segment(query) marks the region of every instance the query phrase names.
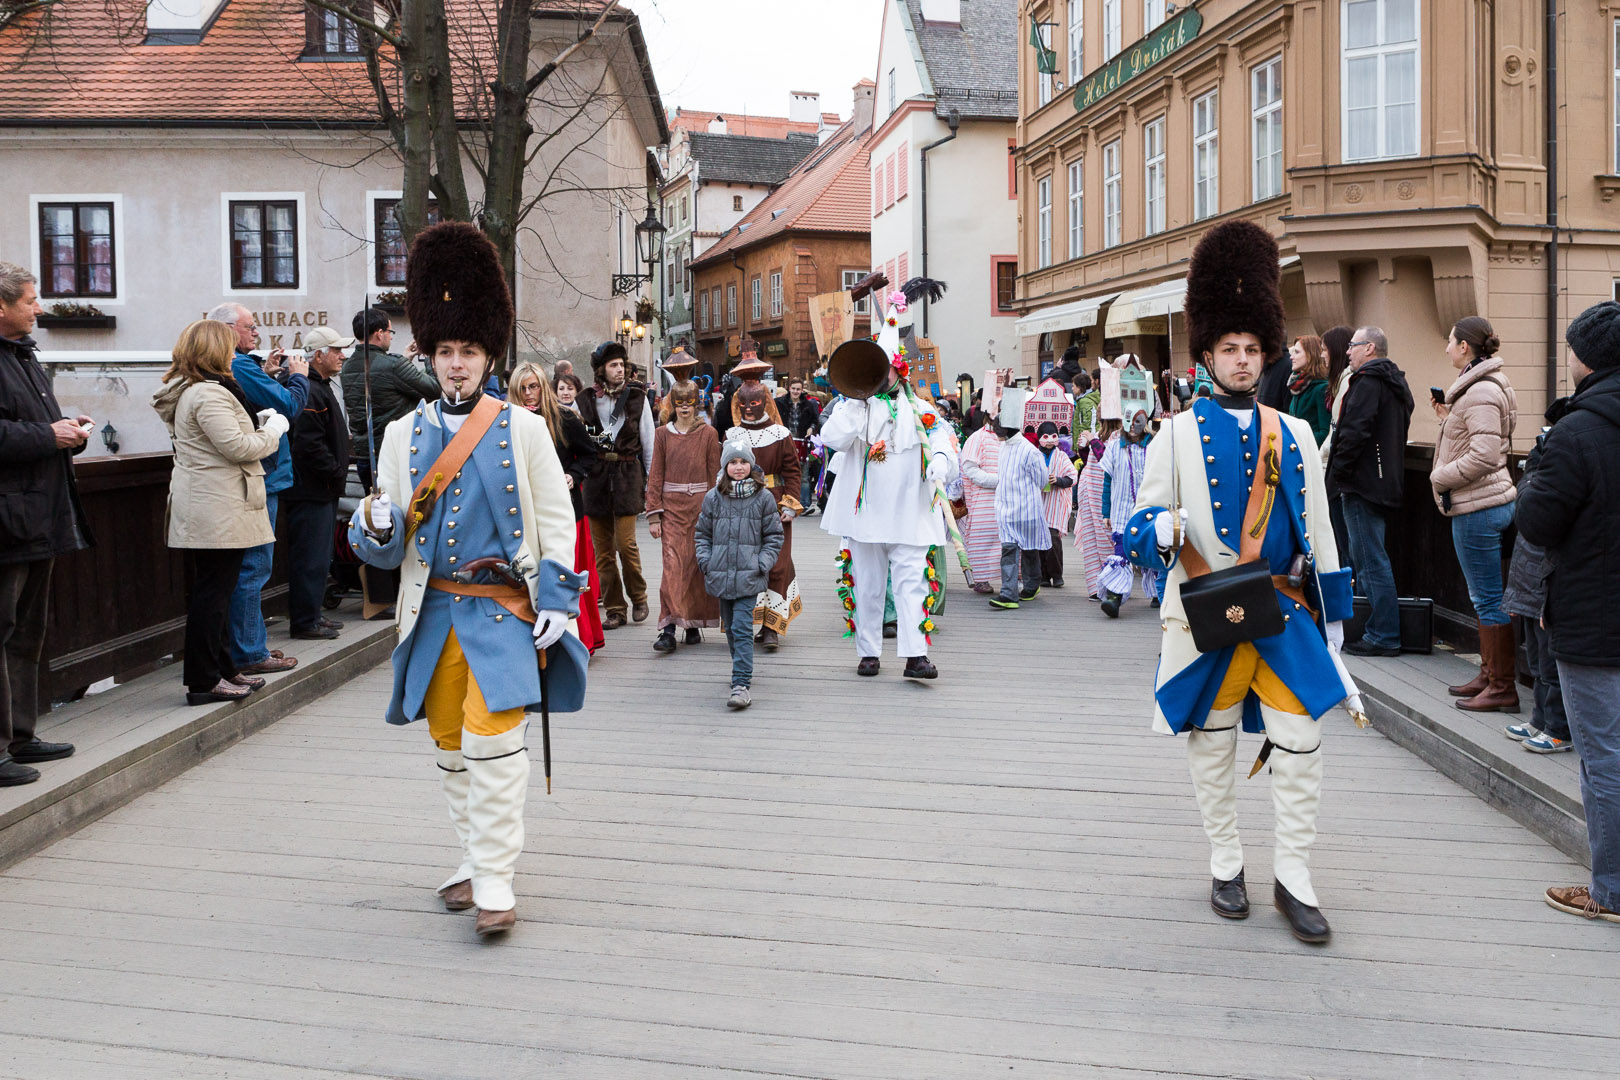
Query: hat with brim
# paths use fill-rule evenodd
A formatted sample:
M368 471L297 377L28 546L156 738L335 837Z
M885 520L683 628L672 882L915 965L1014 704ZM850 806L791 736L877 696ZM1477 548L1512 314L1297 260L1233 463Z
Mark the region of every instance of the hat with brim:
M316 327L304 335L303 343L306 350L316 351L332 348L347 349L356 345L356 339L351 336L342 336L334 329L325 325Z
M732 368L730 373L744 380L757 380L761 378L772 370L772 366L760 360L756 356L739 362Z
M695 356L687 352L683 346L677 346L671 350L670 356L663 361L662 369L677 381L684 381L690 379L696 372L698 365L698 361Z

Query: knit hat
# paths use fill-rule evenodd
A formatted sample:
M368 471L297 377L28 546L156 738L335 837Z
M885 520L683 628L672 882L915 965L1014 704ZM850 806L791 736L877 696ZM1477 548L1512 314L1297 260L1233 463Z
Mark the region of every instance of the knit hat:
M1582 364L1595 371L1608 369L1620 366L1620 302L1610 301L1600 302L1586 309L1569 324L1565 333L1565 340Z
M751 448L744 442L738 441L728 441L723 445L721 469L723 474L726 467L734 460L746 460L751 467L755 467L757 463Z

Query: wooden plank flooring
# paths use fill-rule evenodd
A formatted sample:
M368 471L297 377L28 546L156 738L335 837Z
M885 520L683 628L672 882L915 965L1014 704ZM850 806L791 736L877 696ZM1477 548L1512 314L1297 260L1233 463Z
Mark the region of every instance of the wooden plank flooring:
M0 875L0 1077L303 1080L343 1077L833 1078L1150 1077L1518 1078L1549 1067L1566 1076L1613 1076L1620 1053L1620 928L1554 913L1539 898L1545 885L1585 880L1575 863L1406 752L1336 714L1327 722L1327 788L1313 865L1336 939L1322 950L1296 944L1269 903L1270 797L1265 775L1239 786L1255 916L1225 924L1207 909L1207 854L1179 743L1146 729L1158 623L1138 600L1112 623L1074 586L1002 615L955 583L933 654L945 676L932 686L904 682L892 658L878 680L857 680L830 593L833 543L809 521L795 539L807 608L780 654L757 658L754 708L725 711L729 665L721 638L657 658L647 626L617 630L593 667L589 710L555 720L556 794L547 799L537 766L519 878L520 928L498 945L474 941L469 916L444 914L431 891L454 861L425 729L381 724L389 674L380 668ZM649 577L657 581L657 546L642 534Z

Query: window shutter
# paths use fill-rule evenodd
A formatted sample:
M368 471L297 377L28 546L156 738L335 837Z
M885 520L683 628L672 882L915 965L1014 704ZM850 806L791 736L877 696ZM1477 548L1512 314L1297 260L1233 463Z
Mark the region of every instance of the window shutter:
M872 214L874 218L880 214L883 208L882 199L882 179L881 164L871 170L873 187L872 192Z
M895 191L895 160L893 154L886 160L885 177L885 207L892 206L896 200Z
M897 185L898 189L898 198L904 198L908 194L909 142L902 142L897 153L898 175Z
M909 279L908 266L908 252L903 252L898 256L897 269L897 279L895 283L897 287Z

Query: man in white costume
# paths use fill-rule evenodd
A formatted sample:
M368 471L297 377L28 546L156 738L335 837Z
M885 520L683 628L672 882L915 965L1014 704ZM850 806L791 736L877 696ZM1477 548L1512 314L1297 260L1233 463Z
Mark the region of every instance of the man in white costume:
M927 655L935 583L928 578L928 549L946 543L942 486L955 476L959 465L944 421L915 395L906 380L909 370L900 334L911 323L906 293L898 291L890 295L890 307L877 341L859 339L842 344L829 360L829 377L844 394L823 417L822 442L843 456L820 527L847 542L842 594L857 644L859 676L876 676L880 670L886 584L892 576L897 620L897 655L905 660L905 678L936 679L938 671ZM857 370L875 376L859 387L852 385L846 373Z

